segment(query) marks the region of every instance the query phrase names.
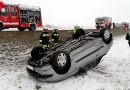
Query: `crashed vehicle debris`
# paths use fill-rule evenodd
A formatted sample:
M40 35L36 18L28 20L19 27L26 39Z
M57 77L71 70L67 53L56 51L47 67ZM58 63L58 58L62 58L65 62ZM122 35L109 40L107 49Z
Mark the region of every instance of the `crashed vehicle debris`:
M26 66L27 71L29 74L30 75L36 79L41 81L52 82L59 81L64 79L77 73L81 70L87 69L88 68L92 68L96 66L100 63L103 56L106 55L112 45L113 39L112 33L107 28L103 28L98 32L91 32L84 34L86 35L81 36L77 39L73 39L67 40L64 44L60 44L52 46L47 50L45 50L41 47L40 46L36 47L35 46L31 52L31 59L27 61L27 68Z

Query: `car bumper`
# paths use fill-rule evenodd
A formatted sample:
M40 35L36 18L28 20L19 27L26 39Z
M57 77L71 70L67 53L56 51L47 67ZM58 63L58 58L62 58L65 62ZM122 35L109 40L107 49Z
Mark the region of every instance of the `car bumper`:
M52 77L54 75L50 74L46 75L42 75L30 69L26 68L28 73L33 77L38 79L42 79L40 78L45 79Z
M73 75L79 71L77 70L75 70L75 65L72 65L69 71L65 74L58 74L54 71L53 67L49 64L45 65L44 66L39 68L37 67L33 67L29 65L26 66L27 71L31 77L32 77L39 81L46 82L55 82L60 81L67 78L68 77Z

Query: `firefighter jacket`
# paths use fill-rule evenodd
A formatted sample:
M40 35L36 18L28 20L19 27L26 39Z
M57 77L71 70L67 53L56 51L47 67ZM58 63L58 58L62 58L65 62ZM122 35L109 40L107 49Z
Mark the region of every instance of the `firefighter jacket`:
M45 47L49 47L50 42L50 38L48 32L43 32L42 34L41 32L40 39L40 46Z
M51 34L52 42L57 43L59 43L60 39L59 38L59 33L57 32L53 32L52 36Z
M128 43L130 47L130 37L129 33L127 33L126 38L127 41L128 39Z
M77 39L81 36L86 34L85 33L83 29L81 28L77 29L74 29L73 32L72 37L73 39Z

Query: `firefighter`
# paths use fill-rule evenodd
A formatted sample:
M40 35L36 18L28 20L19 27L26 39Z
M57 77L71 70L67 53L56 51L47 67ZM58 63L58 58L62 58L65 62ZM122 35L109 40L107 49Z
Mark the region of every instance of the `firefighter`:
M85 31L81 28L79 26L75 26L73 30L72 38L74 39L78 39L80 36L85 35Z
M31 15L30 20L31 23L35 23L34 17L32 16Z
M78 32L77 34L79 27L80 26L74 26L72 37L73 39L77 39L78 37Z
M41 46L46 49L48 49L51 42L50 39L48 32L48 29L44 29L44 32L41 33L40 38L40 46Z
M115 29L115 23L113 23L113 29Z
M58 29L54 29L53 34L52 32L51 38L53 43L58 44L60 41L59 36Z
M129 33L127 33L126 38L127 41L128 39L128 43L130 47L130 37Z

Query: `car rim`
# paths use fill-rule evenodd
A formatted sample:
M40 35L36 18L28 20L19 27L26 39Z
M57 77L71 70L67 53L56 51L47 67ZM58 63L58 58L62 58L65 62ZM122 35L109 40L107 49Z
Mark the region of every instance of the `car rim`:
M109 39L110 35L110 31L108 30L107 29L104 33L104 37L107 41Z
M66 64L66 59L67 59L65 54L64 53L60 53L58 56L57 61L58 65L63 66Z

